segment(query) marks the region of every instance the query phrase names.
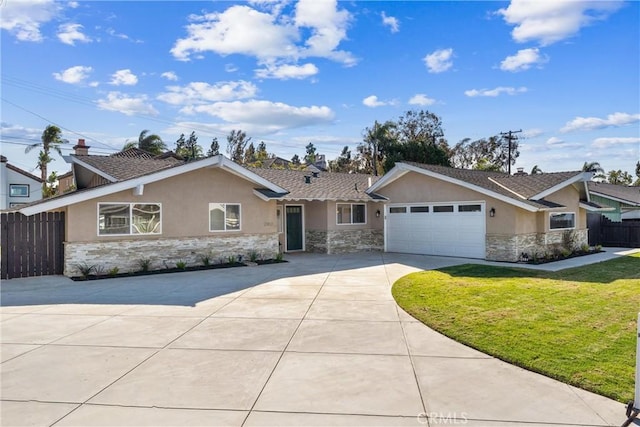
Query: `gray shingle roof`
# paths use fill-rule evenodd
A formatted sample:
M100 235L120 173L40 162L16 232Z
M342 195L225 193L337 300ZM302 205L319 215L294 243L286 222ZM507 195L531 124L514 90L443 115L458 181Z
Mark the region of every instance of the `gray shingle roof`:
M618 199L623 200L632 205L640 205L640 187L636 186L629 187L625 186L606 183L600 183L589 181L588 186L590 192L598 193L605 196L609 196Z
M532 197L572 178L582 173L578 171L538 174L530 175L510 175L501 172L458 169L443 166L427 165L411 162L404 163L462 181L539 208L554 208L563 206L543 199L532 201Z
M362 201L385 200L376 194L370 195L365 192L368 188L370 178L373 185L379 178L371 175L324 172L319 172L317 177L313 176L311 172L307 171L276 169L254 168L247 168L251 171L265 179L289 191L283 198L287 200L329 200ZM309 177L310 183L306 183L305 177Z
M77 159L109 175L119 181L133 178L182 164L185 162L172 157L163 158L157 157L152 154L136 148L132 148L121 152L118 152L108 156L86 155L74 155Z

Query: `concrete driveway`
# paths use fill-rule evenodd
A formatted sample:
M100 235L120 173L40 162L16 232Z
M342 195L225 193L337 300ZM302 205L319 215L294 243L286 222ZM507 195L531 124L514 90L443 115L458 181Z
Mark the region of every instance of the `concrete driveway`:
M625 419L624 405L515 367L447 339L402 312L391 298L390 286L398 278L412 271L441 267L469 261L446 258L373 253L342 256L295 254L284 264L84 282L73 282L61 277L10 280L2 283L1 339L1 425L107 426L120 425L177 426L263 426L350 425L407 426L459 424L473 426L552 425L620 425Z

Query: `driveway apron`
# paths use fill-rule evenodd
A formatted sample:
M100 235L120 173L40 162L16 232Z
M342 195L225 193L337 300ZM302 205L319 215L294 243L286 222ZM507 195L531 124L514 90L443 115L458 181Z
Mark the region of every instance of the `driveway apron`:
M166 426L184 425L197 426L418 426L425 425L512 426L599 426L620 425L625 419L624 405L505 363L442 336L404 313L391 298L392 282L411 272L470 262L454 258L372 253L340 256L301 254L292 255L282 264L73 283L62 277L22 279L3 282L0 324L1 354L1 425L100 426L125 425Z

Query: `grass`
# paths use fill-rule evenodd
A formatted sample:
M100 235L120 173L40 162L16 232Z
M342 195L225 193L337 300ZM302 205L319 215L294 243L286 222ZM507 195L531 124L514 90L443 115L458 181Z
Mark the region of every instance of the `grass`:
M392 292L399 305L410 314L432 328L460 342L513 364L625 403L633 399L637 319L640 308L640 253L600 263L553 273L521 269L474 265L465 265L411 274L400 279L394 284Z

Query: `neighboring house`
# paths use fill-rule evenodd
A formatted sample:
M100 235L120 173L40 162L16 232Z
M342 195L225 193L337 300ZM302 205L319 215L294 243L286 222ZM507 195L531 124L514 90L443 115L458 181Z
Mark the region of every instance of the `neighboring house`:
M75 189L75 185L73 171L69 171L57 177L58 181L58 194L62 194L66 193Z
M72 163L77 191L26 206L19 210L26 215L55 210L66 211L65 274L72 275L77 263L97 264L106 270L117 266L121 272L139 269L139 260L150 259L154 268L171 267L179 260L198 265L200 256L209 255L215 260L254 251L271 258L279 251L289 252L300 251L331 253L378 251L447 255L516 262L521 254L549 251L562 240L563 231L572 230L577 244L586 243L586 211L600 209L590 201L586 183L591 174L571 172L515 177L500 173L473 171L406 163L400 163L382 178L367 175L242 167L221 155L189 162L171 157L159 157L134 149L108 156L91 156L81 146L67 160Z
M0 210L15 208L42 199L42 180L38 177L13 165L10 164L5 156L0 156Z
M590 202L586 183L591 177L591 173L567 172L515 176L502 173L460 169L411 163L399 163L367 191L389 198L386 206L385 251L468 257L504 261L517 261L523 253L529 256L552 251L555 245L562 243L564 231L571 230L576 245L587 244L586 212L602 209L598 204Z
M601 214L612 221L619 222L623 220L640 219L640 187L636 186L626 186L589 181L588 184L589 192L591 196L591 200L599 204L611 207L615 209Z

